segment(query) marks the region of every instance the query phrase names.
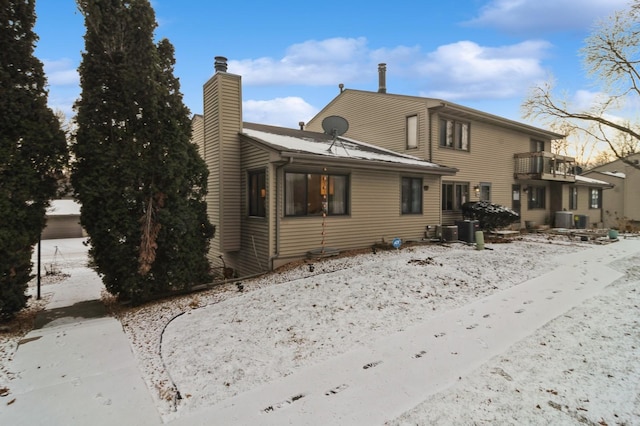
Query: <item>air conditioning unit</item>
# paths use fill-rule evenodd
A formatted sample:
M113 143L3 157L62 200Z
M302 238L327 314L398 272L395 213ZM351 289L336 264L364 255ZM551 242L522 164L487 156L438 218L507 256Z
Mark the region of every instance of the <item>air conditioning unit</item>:
M566 211L557 211L555 214L555 228L573 228L574 224L573 217L573 213Z
M457 221L455 222L458 229L458 239L465 242L470 243L475 243L475 232L479 230L479 220L464 220L462 221Z
M589 221L589 217L586 215L575 215L574 218L574 222L575 228L580 229L585 229L588 227Z
M458 241L458 227L456 226L443 226L442 229L442 240L448 242Z

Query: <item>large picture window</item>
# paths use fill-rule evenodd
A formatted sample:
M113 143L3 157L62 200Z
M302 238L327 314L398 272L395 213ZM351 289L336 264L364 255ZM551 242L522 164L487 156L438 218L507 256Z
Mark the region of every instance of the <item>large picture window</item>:
M440 146L450 148L467 151L469 151L469 123L457 121L449 119L440 119Z
M324 211L327 215L343 215L348 214L348 175L342 175L318 174L307 173L285 173L285 216L305 216L322 215ZM325 200L326 195L326 205L323 204Z
M422 178L416 178L402 177L402 195L401 208L402 214L422 214Z
M266 186L266 173L263 171L256 171L248 173L249 198L248 202L249 208L249 216L265 217Z
M546 206L546 188L542 186L530 186L527 191L528 195L528 209L544 209Z
M467 183L444 182L442 185L442 211L456 211L461 210L461 206L466 202L469 201L469 184Z

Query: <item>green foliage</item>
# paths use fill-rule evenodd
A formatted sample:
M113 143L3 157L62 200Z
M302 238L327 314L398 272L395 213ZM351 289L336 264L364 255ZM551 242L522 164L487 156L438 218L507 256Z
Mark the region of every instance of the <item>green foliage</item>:
M479 222L480 229L487 231L503 228L519 220L519 214L509 208L501 205L491 203L487 201L480 201L478 202L468 202L463 204L462 209L464 217L467 218L480 221Z
M190 113L183 102L178 79L173 76L174 54L172 45L166 40L153 44L153 33L156 26L153 10L147 0L112 0L103 2L78 1L79 8L86 20L85 51L80 68L82 95L76 106L77 134L73 149L76 159L72 176L72 184L82 205L81 221L89 236L93 263L110 293L138 302L160 293L204 282L208 279L209 264L206 255L214 230L207 217L204 197L206 193L207 169L191 140Z
M35 21L34 0L4 1L0 13L0 219L0 319L10 318L27 304L26 292L32 269L31 259L34 247L45 225L45 211L56 192L56 180L60 175L67 160L66 141L59 122L47 104L46 80L42 64L34 55L34 47L37 37L33 31Z

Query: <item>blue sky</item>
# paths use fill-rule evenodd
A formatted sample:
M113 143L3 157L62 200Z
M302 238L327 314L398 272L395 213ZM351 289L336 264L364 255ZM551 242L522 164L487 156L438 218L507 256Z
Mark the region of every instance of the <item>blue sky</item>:
M520 107L530 87L553 76L558 86L574 99L588 99L599 91L585 76L579 51L596 21L628 6L628 0L457 0L453 1L399 0L394 2L306 1L248 1L222 2L206 0L152 0L158 24L156 39L168 38L176 48L176 75L180 80L185 103L193 113L202 113L202 86L212 76L215 55L229 58L229 72L243 76L243 120L296 128L299 121L307 121L338 94L338 84L343 83L346 88L378 91L378 63L387 63L387 93L440 98L522 122ZM49 83L49 105L72 116L72 103L80 94L78 70L84 45L84 23L73 0L36 0L36 31L39 37L35 54L44 64Z

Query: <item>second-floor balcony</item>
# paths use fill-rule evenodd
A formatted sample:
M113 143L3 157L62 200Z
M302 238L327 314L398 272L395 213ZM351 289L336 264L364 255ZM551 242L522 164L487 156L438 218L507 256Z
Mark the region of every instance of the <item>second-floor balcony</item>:
M517 179L534 180L543 180L567 182L575 182L575 158L561 155L548 152L541 151L535 152L519 153L514 155L514 176Z

